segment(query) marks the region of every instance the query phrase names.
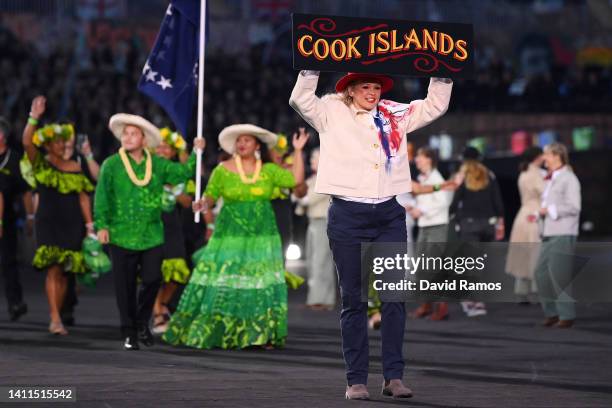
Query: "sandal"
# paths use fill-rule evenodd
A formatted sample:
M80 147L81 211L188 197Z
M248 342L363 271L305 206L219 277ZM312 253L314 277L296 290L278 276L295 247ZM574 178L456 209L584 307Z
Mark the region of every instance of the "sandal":
M152 331L155 334L162 334L166 332L168 328L168 324L170 319L170 315L167 313L163 313L161 314L156 314L154 317L154 321Z
M60 322L50 322L49 327L49 332L54 335L61 335L63 336L68 335L68 331L65 329L64 325Z

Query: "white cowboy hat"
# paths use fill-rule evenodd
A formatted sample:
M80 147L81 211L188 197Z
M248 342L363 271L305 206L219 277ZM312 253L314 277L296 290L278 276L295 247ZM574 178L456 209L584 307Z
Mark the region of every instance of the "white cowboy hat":
M109 123L109 128L116 138L120 140L125 126L130 125L136 126L142 130L145 136L147 147L153 148L159 145L161 141L161 137L159 129L149 121L137 115L122 113L117 113L110 118Z
M267 130L251 124L237 124L226 127L219 133L219 144L223 150L230 154L234 154L236 141L238 137L245 134L254 136L261 142L265 144L270 148L274 147L278 139L277 135Z

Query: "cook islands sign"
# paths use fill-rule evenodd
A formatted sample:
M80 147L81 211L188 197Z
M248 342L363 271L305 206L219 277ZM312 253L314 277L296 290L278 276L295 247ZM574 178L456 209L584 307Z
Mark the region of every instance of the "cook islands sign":
M473 74L473 32L472 25L466 24L356 18L302 14L293 14L293 63L295 69L305 69L325 71L383 73L415 76L465 78L471 78Z

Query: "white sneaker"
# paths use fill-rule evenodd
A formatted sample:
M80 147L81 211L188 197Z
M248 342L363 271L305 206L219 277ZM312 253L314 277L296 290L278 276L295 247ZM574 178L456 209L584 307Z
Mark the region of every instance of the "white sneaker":
M463 312L467 314L465 315L469 315L470 312L474 307L475 302L469 301L462 301L461 304Z
M471 309L467 312L466 313L468 317L474 317L486 315L487 313L486 307L484 303L480 302L477 302L473 304Z

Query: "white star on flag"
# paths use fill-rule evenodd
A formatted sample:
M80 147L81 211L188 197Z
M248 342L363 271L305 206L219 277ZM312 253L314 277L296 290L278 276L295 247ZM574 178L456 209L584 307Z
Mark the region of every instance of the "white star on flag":
M142 73L145 74L151 69L150 64L149 66L148 59L145 63L145 66L143 68Z
M150 69L150 67L149 66L149 70L146 75L146 81L155 81L155 78L157 74L158 73Z
M161 86L164 91L167 88L172 88L172 85L170 79L167 79L162 76L164 75L160 75L161 79L158 81L156 83Z

